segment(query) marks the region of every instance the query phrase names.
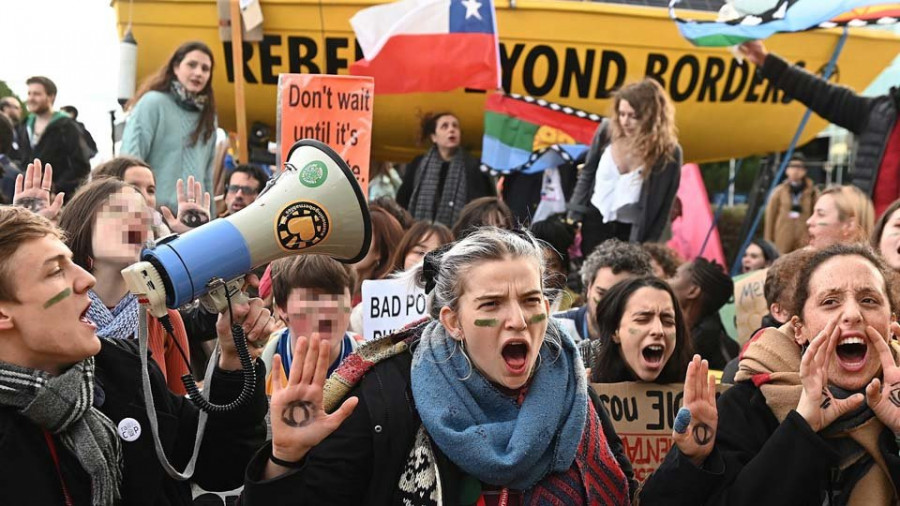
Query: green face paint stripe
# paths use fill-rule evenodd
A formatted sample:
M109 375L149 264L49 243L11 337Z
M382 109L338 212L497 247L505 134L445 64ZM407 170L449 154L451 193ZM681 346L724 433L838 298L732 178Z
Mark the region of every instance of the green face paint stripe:
M66 288L58 294L53 297L44 303L43 308L46 309L56 304L72 294L72 290L70 288Z
M475 326L484 327L494 327L499 326L499 320L495 319L476 319L474 322Z
M541 322L547 319L547 314L545 313L534 314L528 321L528 324L536 324Z

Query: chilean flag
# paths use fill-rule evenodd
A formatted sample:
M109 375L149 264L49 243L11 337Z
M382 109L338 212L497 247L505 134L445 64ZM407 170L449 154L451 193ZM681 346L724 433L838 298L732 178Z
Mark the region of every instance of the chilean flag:
M499 52L493 0L402 0L393 3L367 8L357 13L350 21L365 57L350 66L350 74L375 77L375 93L443 92L462 87L487 90L500 88Z

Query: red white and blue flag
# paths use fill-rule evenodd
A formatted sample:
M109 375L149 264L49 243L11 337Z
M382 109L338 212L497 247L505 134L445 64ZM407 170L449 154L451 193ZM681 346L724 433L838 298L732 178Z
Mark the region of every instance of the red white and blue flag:
M350 21L365 57L350 66L350 74L375 77L375 93L387 94L423 92L441 92L463 87L472 89L493 90L500 87L500 73L498 43L495 12L492 0L403 0L360 10Z

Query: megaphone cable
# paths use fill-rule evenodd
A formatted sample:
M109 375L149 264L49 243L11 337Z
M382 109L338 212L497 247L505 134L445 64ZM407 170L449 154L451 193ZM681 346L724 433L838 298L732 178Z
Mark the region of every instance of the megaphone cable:
M190 399L202 412L221 413L232 411L242 406L251 398L256 386L256 373L247 345L243 329L240 325L234 323L230 291L226 289L225 296L227 301L233 339L242 368L243 380L242 390L235 400L225 405L212 404L200 392L191 373L183 375L181 379L188 393Z

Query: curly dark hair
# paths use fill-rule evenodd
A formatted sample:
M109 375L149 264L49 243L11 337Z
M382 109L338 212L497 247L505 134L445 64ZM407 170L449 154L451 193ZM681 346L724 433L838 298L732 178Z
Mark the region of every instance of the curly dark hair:
M891 312L895 312L897 296L895 287L896 273L887 266L881 257L868 245L861 243L838 243L816 252L802 268L797 279L797 284L793 299L792 305L800 319L804 321L804 305L810 296L809 285L812 276L821 265L831 258L839 256L858 256L870 262L881 274L885 283L885 292L887 296Z
M582 282L585 290L592 284L600 268L609 267L615 275L621 272L628 272L638 276L653 276L651 256L638 245L624 242L617 239L610 239L597 246L584 262L581 269Z
M678 268L684 261L677 252L663 243L644 243L641 246L662 269L666 277L670 278L674 277Z

